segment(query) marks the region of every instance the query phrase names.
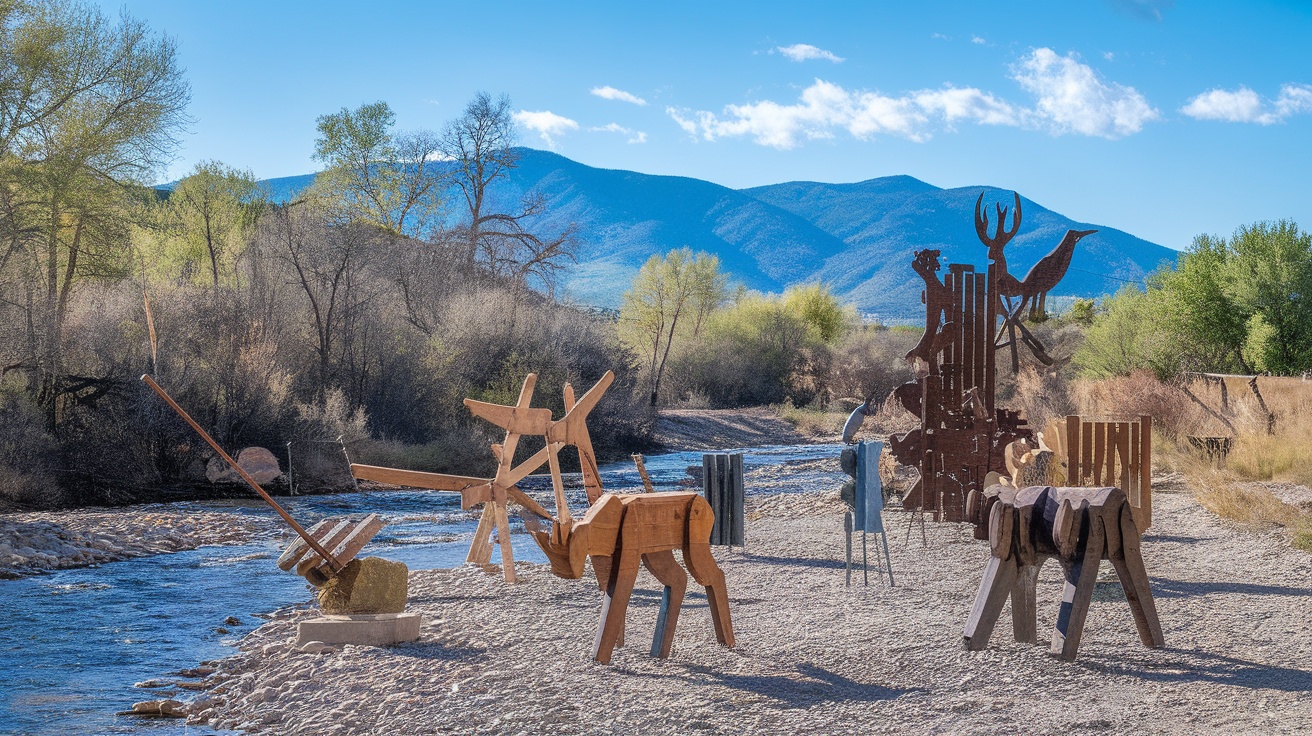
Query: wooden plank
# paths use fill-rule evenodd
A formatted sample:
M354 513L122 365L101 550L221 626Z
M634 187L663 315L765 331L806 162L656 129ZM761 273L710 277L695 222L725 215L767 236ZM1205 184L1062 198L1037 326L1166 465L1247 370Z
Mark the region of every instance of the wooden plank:
M481 485L488 485L491 479L425 472L352 463L350 467L353 476L358 479L416 488L455 492L462 492Z
M1093 484L1099 486L1106 485L1111 481L1106 475L1105 468L1107 447L1107 424L1103 422L1094 422L1093 427L1093 469L1092 474Z
M1118 484L1128 495L1132 491L1130 487L1133 467L1130 462L1130 438L1132 423L1126 422L1119 422L1117 430L1117 454L1119 461L1119 476L1120 480Z
M492 530L496 523L495 514L495 504L489 503L484 506L465 563L484 565L490 563L491 553L491 546L490 541Z
M1002 608L1013 588L1018 571L1017 564L990 556L974 603L966 624L963 637L967 650L978 651L985 648L992 634Z
M298 536L279 557L276 563L279 568L285 571L292 569L311 548L305 540ZM317 540L321 541L323 535L327 533L330 528L341 522L336 519L323 519L309 530L309 535Z
M332 550L346 538L354 528L354 524L348 520L344 520L335 526L321 541L322 546L327 550ZM310 555L298 562L295 568L296 574L304 576L310 571L324 565L325 561L320 556Z
M745 545L745 496L743 458L742 453L735 453L730 456L730 466L733 483L733 515L732 519L730 544Z
M1082 636L1083 629L1097 578L1100 561L1105 551L1105 544L1101 514L1087 514L1088 538L1082 559L1074 563L1065 563L1066 582L1050 649L1051 653L1067 661L1075 659Z
M466 398L464 404L472 414L488 421L514 434L545 435L552 424L551 409L500 405Z
M976 322L974 310L975 304L975 292L976 280L973 274L967 274L963 280L963 294L962 337L963 353L961 361L963 365L962 386L963 390L976 389L978 375L975 369L977 354L981 347L976 331Z
M1112 556L1112 560L1124 588L1141 641L1146 646L1154 648L1163 647L1165 643L1152 594L1149 580L1140 551L1140 533L1132 513L1127 507L1120 516L1121 545L1119 555Z
M512 541L506 507L494 503L489 505L494 511L501 551L503 576L506 583L516 583L513 554Z
M1135 421L1130 423L1129 442L1130 461L1129 466L1129 488L1125 489L1131 506L1136 507L1140 505L1141 455L1140 422Z
M1013 584L1010 598L1015 642L1038 644L1037 615L1037 579L1040 572L1041 559L1038 564L1024 564L1023 560L1018 560L1020 567Z
M1094 444L1094 424L1090 422L1081 422L1080 440L1082 444L1080 454L1081 460L1080 481L1072 485L1081 486L1093 482Z
M1074 486L1082 485L1080 452L1081 446L1081 431L1082 421L1078 415L1068 415L1066 419L1066 429L1067 435L1064 446L1067 460L1067 484Z
M1152 417L1144 415L1140 419L1142 427L1140 433L1141 445L1140 458L1141 456L1140 471L1139 504L1136 509L1135 520L1140 532L1146 531L1152 525L1151 450L1152 426Z
M382 530L384 523L377 514L369 514L354 526L347 535L333 550L333 556L343 565L354 559L371 540ZM332 573L326 562L317 567L318 574L326 577Z

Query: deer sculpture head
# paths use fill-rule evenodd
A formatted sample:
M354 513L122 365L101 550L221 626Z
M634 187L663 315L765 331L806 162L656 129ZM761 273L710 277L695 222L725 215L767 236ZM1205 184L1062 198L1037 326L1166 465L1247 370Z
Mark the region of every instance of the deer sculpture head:
M1014 206L1011 230L1005 228L1008 208L1000 204L995 205L997 218L995 233L991 238L988 233L989 219L986 208L981 207L985 192L981 192L975 207L975 224L977 233L982 243L988 247L988 256L990 260L1005 267L1004 247L1015 235L1018 231L1022 216L1020 196L1014 192Z

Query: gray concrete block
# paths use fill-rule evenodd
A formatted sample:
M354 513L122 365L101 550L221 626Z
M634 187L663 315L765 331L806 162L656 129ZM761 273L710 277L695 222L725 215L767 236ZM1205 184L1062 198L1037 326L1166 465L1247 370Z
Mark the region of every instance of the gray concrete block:
M374 646L383 646L416 640L420 635L422 615L418 613L391 613L387 614L368 614L323 616L305 620L298 624L295 646L299 648L310 642L316 641L331 645L351 644Z

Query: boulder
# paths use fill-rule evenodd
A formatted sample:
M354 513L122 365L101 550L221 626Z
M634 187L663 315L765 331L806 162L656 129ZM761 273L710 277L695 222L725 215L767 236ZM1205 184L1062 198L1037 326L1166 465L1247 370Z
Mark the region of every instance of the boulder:
M272 452L262 447L248 447L241 450L235 458L239 466L260 485L268 484L282 476L279 462ZM213 483L242 483L240 476L220 457L216 455L207 462L206 477Z
M176 700L167 699L161 700L145 701L134 703L131 710L126 713L132 715L180 718L185 718L188 714L188 707L181 702Z
M328 579L316 592L322 612L326 614L364 614L399 613L404 610L408 596L408 568L404 563L373 557L353 559L337 574Z

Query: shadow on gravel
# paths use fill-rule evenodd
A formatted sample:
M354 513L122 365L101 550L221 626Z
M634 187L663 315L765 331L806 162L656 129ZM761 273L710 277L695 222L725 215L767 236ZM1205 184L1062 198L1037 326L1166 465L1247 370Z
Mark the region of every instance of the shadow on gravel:
M1170 598L1203 596L1216 593L1230 593L1248 595L1284 596L1305 598L1312 595L1312 587L1296 587L1235 582L1205 582L1183 581L1153 576L1151 581L1154 598Z
M449 646L439 642L432 642L418 641L389 647L390 654L424 660L473 662L483 659L487 653L488 649L462 646Z
M1171 543L1191 545L1214 539L1217 537L1202 537L1171 535L1160 535L1149 533L1142 536L1142 542L1146 543L1155 542Z
M1173 683L1202 682L1254 689L1270 689L1291 692L1312 691L1312 671L1296 669L1254 662L1193 649L1162 648L1153 654L1154 660L1134 663L1085 661L1088 668L1111 674L1124 674L1151 681Z
M745 553L745 558L750 561L776 565L790 565L804 567L831 569L843 569L845 565L844 561L837 560L795 557L783 557Z
M909 693L925 691L918 689L901 690L856 681L811 664L801 663L796 666L796 675L752 675L728 673L701 665L687 665L688 675L677 676L695 685L704 685L709 681L727 688L771 698L790 708L805 708L824 703L845 702L870 702L894 699ZM667 678L669 674L643 673L633 672L638 676Z

